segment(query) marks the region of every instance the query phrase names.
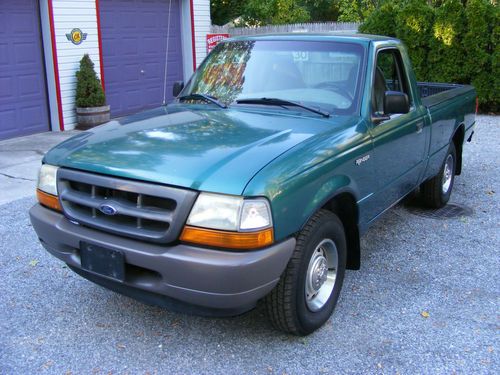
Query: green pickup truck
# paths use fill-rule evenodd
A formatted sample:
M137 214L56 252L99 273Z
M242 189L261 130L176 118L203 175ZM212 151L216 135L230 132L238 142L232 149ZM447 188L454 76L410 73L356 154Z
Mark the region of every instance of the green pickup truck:
M400 40L366 35L296 34L234 38L222 42L210 53L186 85L178 81L173 88L175 100L170 104L116 120L92 130L83 132L56 146L45 155L39 176L37 195L39 202L30 211L31 222L44 248L80 275L96 283L139 300L173 309L211 316L240 314L251 309L263 299L271 321L280 330L303 336L322 326L332 314L341 290L346 269L360 269L360 236L387 210L416 189L425 205L437 208L448 203L456 174L461 174L463 145L473 134L477 104L475 88L466 85L417 83L406 51Z

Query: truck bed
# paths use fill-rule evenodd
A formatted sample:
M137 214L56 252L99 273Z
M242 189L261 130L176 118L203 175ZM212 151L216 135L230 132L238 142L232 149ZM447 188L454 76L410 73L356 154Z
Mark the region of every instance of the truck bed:
M417 87L419 91L423 104L427 107L432 107L446 101L461 95L472 90L472 86L468 85L458 84L441 83L423 82L417 82Z

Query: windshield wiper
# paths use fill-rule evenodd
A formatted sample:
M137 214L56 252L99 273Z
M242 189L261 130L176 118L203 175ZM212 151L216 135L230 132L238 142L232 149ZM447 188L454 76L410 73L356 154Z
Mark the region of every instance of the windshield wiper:
M262 104L266 105L287 106L295 106L309 111L320 115L327 118L331 115L325 111L308 106L302 104L298 102L292 101L276 98L268 98L265 97L261 98L247 98L235 100L237 104Z
M193 93L191 94L185 95L178 98L178 100L193 100L200 99L214 104L222 108L227 108L227 106L216 98L209 95L198 93Z

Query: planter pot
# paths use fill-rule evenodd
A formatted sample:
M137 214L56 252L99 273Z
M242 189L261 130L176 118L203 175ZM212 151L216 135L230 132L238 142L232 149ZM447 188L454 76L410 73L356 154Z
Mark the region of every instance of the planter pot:
M81 108L77 107L76 110L77 116L77 120L78 124L76 128L80 130L85 130L104 123L110 121L110 108L109 104L104 106L97 107Z

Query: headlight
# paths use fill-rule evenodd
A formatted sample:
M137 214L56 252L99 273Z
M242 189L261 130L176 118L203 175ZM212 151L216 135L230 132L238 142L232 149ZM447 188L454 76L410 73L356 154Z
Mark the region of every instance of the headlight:
M268 202L264 198L252 199L242 199L244 197L220 195L208 193L201 193L192 209L186 224L194 226L215 229L233 231L251 231L269 227L272 225L271 214Z
M53 195L57 197L57 173L58 167L46 164L43 164L41 167L39 172L37 188L42 191Z
M263 198L248 199L238 196L221 195L208 193L200 193L192 209L180 238L182 241L209 246L236 249L255 249L270 245L274 240L271 211L268 201Z
M192 209L186 224L201 227L234 231L238 230L239 217L243 200L241 197L220 195L205 193L201 193L198 197L195 204Z

